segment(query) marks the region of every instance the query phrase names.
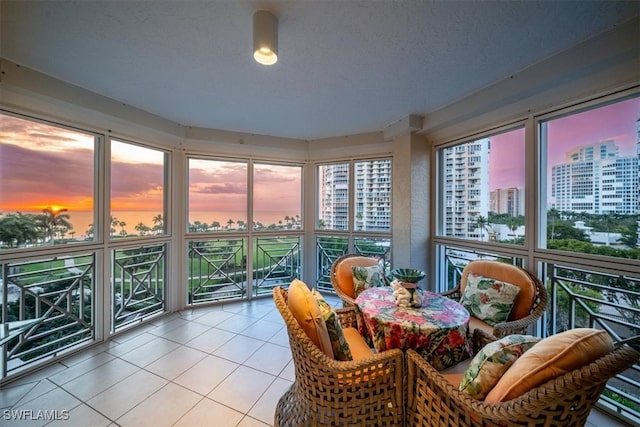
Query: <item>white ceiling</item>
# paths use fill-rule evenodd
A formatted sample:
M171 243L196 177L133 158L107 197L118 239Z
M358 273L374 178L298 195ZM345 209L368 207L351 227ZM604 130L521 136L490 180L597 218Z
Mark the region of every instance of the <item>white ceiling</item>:
M15 1L1 0L1 57L184 125L310 140L379 130L410 114L426 115L640 14L640 2L614 1L306 1L248 1L244 0L206 1ZM258 65L251 56L252 13L260 8L273 11L279 19L279 61L273 67Z

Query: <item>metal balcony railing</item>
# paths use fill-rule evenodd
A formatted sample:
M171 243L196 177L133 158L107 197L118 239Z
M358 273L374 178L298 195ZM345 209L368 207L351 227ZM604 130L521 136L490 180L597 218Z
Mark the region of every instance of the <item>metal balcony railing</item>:
M5 326L11 322L38 320L9 339L0 348L0 380L11 374L45 362L52 357L89 344L95 340L95 253L85 253L44 258L22 262L0 264L0 288L2 292L0 299L0 322Z

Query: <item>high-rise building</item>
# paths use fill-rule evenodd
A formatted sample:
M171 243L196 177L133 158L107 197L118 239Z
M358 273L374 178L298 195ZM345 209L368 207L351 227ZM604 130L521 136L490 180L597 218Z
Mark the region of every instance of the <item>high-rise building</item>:
M507 214L511 216L524 216L524 190L521 188L511 187L506 189L502 188L490 192L490 205L489 210L498 214Z
M339 230L348 230L349 184L349 163L338 163L319 167L320 198L319 211L319 228Z
M638 156L628 156L622 157L618 155L618 147L612 139L592 144L576 147L565 153L565 162L552 167L552 181L551 185L552 195L551 203L552 207L560 211L569 211L596 214L636 214L638 207Z
M355 163L354 180L355 178L355 208L354 229L358 231L380 231L382 232L391 230L391 160L374 160Z
M353 163L354 167L354 230L361 231L374 231L389 232L391 228L391 162L388 158L380 160L362 161ZM320 197L319 204L319 228L342 230L347 230L349 223L349 163L340 163L336 164L324 165L319 168Z
M487 219L489 206L488 199L488 161L490 149L490 138L484 138L472 142L455 146L444 150L443 168L444 190L444 202L443 225L445 235L454 237L485 240L489 237L487 231L478 227L477 220L480 216Z

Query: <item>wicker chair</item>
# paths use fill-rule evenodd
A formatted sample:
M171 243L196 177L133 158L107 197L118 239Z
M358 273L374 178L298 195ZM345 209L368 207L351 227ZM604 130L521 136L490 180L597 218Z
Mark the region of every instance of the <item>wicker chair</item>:
M547 294L543 283L536 277L524 269L513 265L491 260L477 260L471 262L464 268L460 283L452 290L442 293L445 296L459 301L463 295L468 276L471 272L486 277L503 281L519 286L521 290L517 297L512 310L507 321L492 326L472 316L469 323L470 334L475 329L480 329L498 338L513 334L521 334L526 333L529 326L534 324L544 313L547 303Z
M287 291L277 286L273 291L274 301L286 324L295 370L295 381L277 403L274 420L276 426L291 426L322 425L401 426L404 422L404 355L398 348L351 361L336 361L326 356L312 341L300 326L288 307L287 300ZM336 310L343 327L355 326L355 308L351 307Z
M331 283L337 295L341 298L344 307L355 306L355 292L352 271L352 267L357 266L367 267L379 264L379 262L376 258L364 256L359 254L347 254L341 256L334 261L331 267L330 274ZM384 276L385 283L388 284L387 276Z
M595 361L547 382L514 399L501 403L491 404L471 398L467 393L460 391L421 357L418 353L412 350L407 350L407 425L414 426L509 426L538 425L548 427L583 426L586 422L592 407L599 398L609 379L629 368L635 363L640 363L640 352L625 344Z

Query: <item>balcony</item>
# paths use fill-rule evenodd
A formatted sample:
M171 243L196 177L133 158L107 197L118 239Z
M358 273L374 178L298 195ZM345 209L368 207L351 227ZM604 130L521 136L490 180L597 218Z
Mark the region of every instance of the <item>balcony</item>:
M105 426L171 426L204 425L229 426L272 426L275 403L295 377L286 330L271 298L261 298L250 302L235 302L183 311L159 318L146 325L117 336L110 341L81 352L0 388L0 399L4 420L8 417L22 425ZM593 409L588 426L623 426L599 410ZM340 305L336 297L326 296L335 307Z

